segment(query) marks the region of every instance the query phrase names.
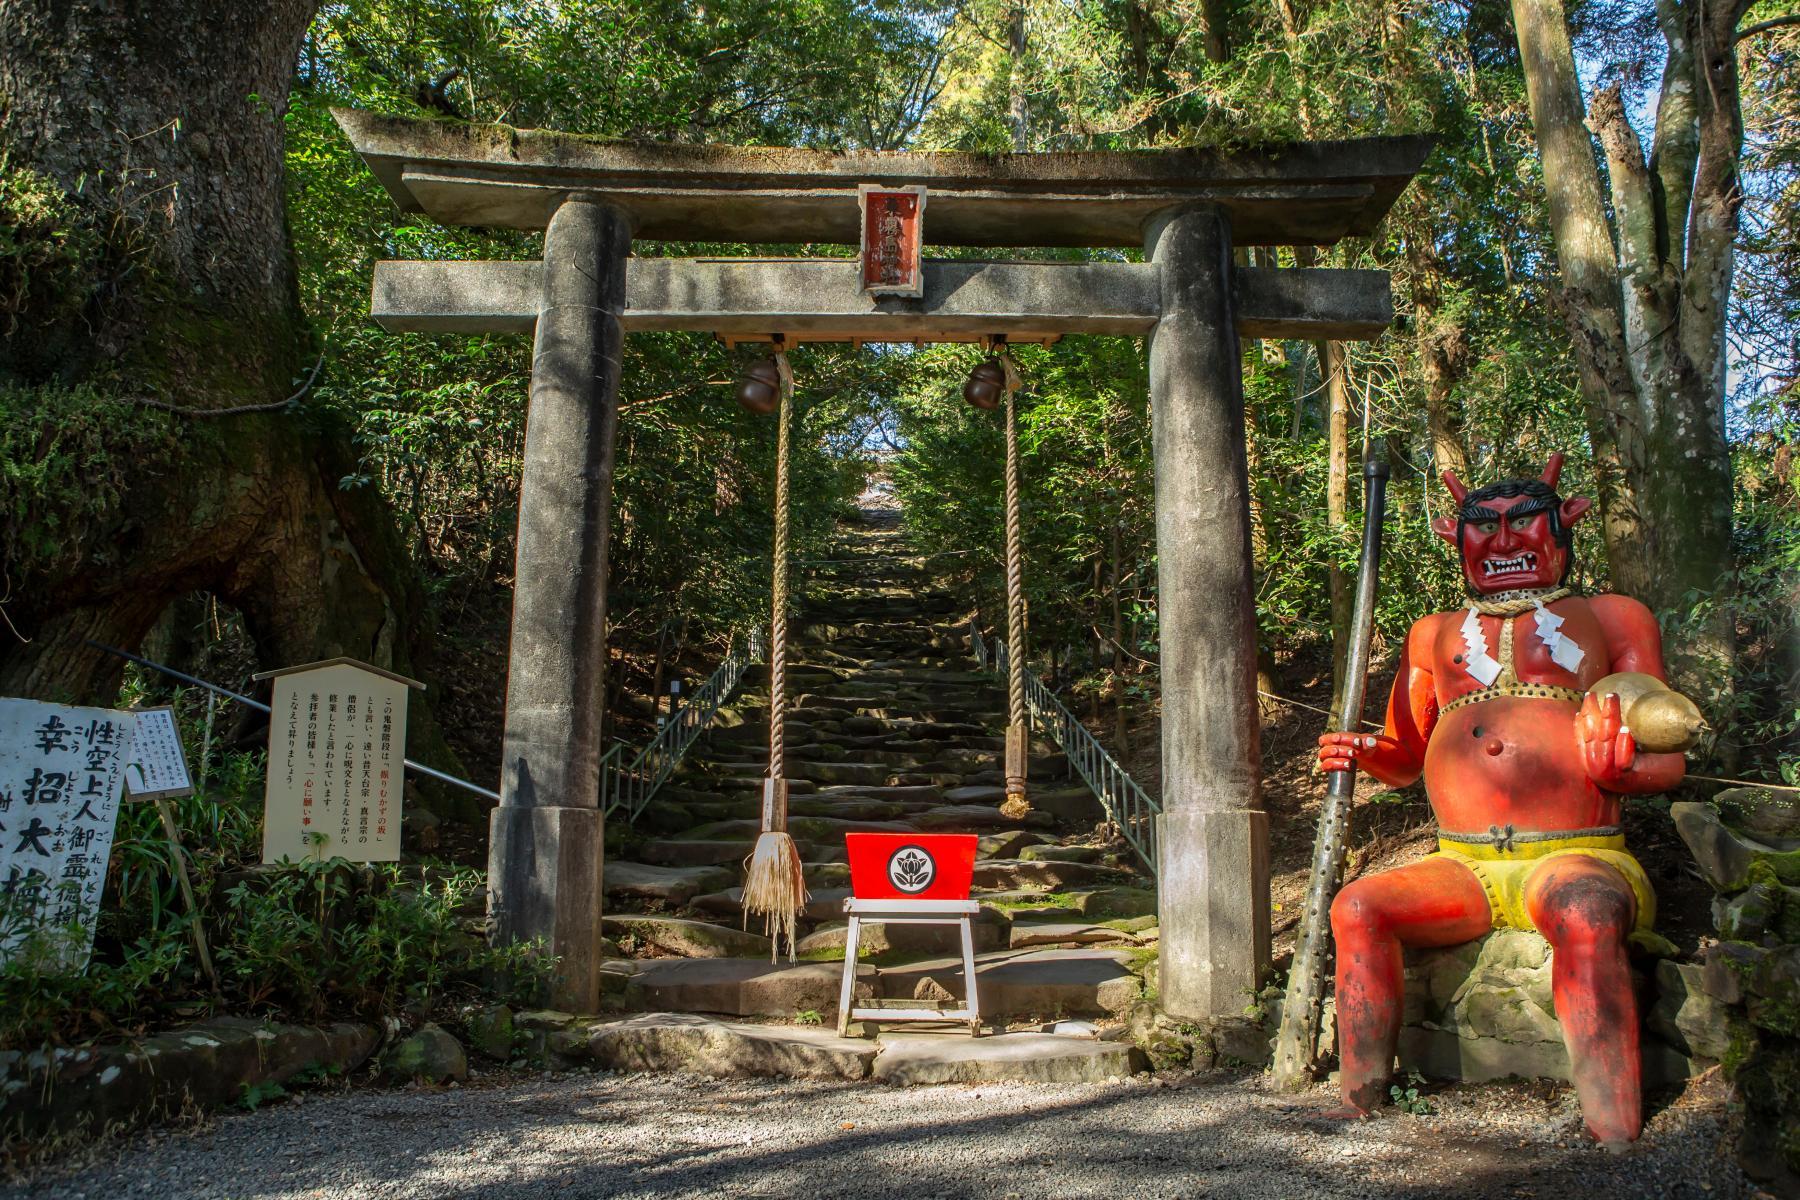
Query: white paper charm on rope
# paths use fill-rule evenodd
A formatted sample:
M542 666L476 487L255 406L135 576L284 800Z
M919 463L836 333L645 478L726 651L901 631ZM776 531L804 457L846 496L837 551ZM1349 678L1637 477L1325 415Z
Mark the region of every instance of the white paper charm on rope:
M1560 616L1551 612L1540 601L1535 604L1534 616L1537 636L1549 652L1552 662L1573 674L1585 657L1585 651L1571 638L1559 632L1565 620Z
M1471 606L1467 611L1461 630L1466 652L1465 663L1468 672L1485 687L1492 686L1500 673L1502 665L1490 655L1477 608Z

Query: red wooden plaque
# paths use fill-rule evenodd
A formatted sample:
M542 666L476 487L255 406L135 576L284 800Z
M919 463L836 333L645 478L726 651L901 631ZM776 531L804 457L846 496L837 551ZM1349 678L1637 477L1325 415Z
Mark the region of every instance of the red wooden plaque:
M919 186L889 188L865 184L858 189L862 216L861 256L863 289L869 294L922 296L922 217L926 202L925 187Z

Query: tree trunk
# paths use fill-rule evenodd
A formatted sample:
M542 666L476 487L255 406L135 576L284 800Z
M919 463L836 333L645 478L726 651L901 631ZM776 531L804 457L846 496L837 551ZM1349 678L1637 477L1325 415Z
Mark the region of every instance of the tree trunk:
M1026 37L1026 9L1023 0L1019 0L1010 10L1008 24L1009 74L1009 117L1014 151L1022 153L1030 150L1028 115L1025 81L1027 42Z
M1329 418L1328 433L1327 519L1329 528L1337 539L1349 541L1347 519L1349 492L1349 401L1346 357L1342 341L1321 341L1315 345L1327 393ZM1343 666L1347 655L1351 622L1352 592L1349 575L1334 561L1328 566L1333 654L1333 688L1332 711L1338 711L1345 681Z
M1744 7L1740 0L1705 7L1664 0L1657 6L1669 57L1649 163L1616 89L1603 89L1584 113L1563 0L1512 0L1534 129L1543 163L1553 235L1564 284L1562 305L1571 332L1595 455L1608 555L1614 585L1664 611L1679 611L1689 591L1714 592L1730 571L1732 481L1724 421L1724 323L1741 192L1736 177L1742 137L1733 36ZM1726 663L1731 656L1729 624L1720 620L1698 645L1674 647L1677 657ZM1609 222L1595 152L1595 137L1606 156L1616 230Z
M71 384L132 402L154 398L201 414L163 416L175 451L164 460L114 462L118 502L89 517L95 534L15 573L7 616L22 638L0 645L0 692L90 703L115 700L122 663L84 643L88 639L135 649L171 602L196 591L211 592L239 609L265 667L343 654L416 675L429 639L423 596L391 512L372 487L342 488L337 481L358 473L348 431L327 413L280 407L314 359L298 300L283 207L283 120L297 53L316 0L167 0L155 5L121 5L102 0L0 0L0 148L11 171L42 186L100 253L72 266L64 292L86 297L73 338L59 337L46 311L23 311L0 345L0 382L37 397L47 430ZM427 704L417 704L408 747L417 758L449 759ZM214 416L207 411L266 404L264 411Z

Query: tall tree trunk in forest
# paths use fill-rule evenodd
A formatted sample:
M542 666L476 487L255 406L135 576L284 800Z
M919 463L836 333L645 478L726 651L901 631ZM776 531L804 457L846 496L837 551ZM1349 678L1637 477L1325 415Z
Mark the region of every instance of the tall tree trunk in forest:
M1741 196L1737 170L1742 141L1735 39L1746 1L1658 0L1657 13L1668 52L1648 161L1615 86L1597 91L1585 114L1563 0L1511 0L1531 112L1543 163L1552 231L1564 285L1561 301L1571 334L1595 453L1608 556L1615 585L1664 611L1677 609L1688 591L1714 592L1731 566L1732 479L1725 430L1725 325ZM1677 648L1689 662L1729 663L1732 652L1730 623L1720 619L1702 644ZM1605 155L1614 219L1609 221L1595 138Z
M1027 42L1026 37L1026 8L1023 0L1018 0L1010 10L1008 23L1009 75L1009 116L1014 152L1024 153L1030 150L1028 118L1025 84Z
M1410 267L1418 357L1425 388L1427 431L1434 476L1450 470L1466 481L1469 477L1468 454L1464 439L1461 407L1452 394L1469 367L1471 342L1460 313L1445 310L1443 265L1430 246L1428 236L1407 238L1407 256Z
M1346 354L1342 341L1321 341L1315 344L1328 401L1328 446L1327 521L1334 538L1355 545L1348 532L1349 464L1349 395ZM1344 667L1350 635L1352 593L1349 575L1334 561L1328 566L1333 654L1332 711L1338 710L1345 682Z
M28 306L0 325L0 383L14 399L3 419L41 422L47 438L72 403L74 384L151 414L143 400L173 404L195 415L158 415L175 450L164 460L112 462L118 501L88 519L92 534L9 572L8 632L0 646L0 692L89 702L115 699L122 665L83 640L136 648L170 603L200 590L238 607L264 666L287 665L342 654L416 674L427 637L422 594L393 515L373 489L339 486L357 472L348 432L326 414L282 405L315 356L299 306L283 207L283 119L298 51L316 0L166 0L154 5L121 5L105 0L0 0L0 158L13 181L40 189L97 253L68 263L58 298L80 296L78 314ZM413 755L443 761L448 754L426 704L411 721ZM18 211L0 208L0 234L16 234ZM258 405L262 410L215 416L218 410Z

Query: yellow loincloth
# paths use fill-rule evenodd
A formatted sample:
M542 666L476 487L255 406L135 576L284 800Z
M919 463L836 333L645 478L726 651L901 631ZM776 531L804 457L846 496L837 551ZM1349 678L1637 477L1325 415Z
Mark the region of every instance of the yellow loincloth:
M1439 839L1439 850L1427 858L1448 858L1466 867L1477 877L1488 897L1492 919L1496 927L1536 932L1524 900L1526 883L1541 865L1558 857L1577 856L1592 857L1614 868L1626 879L1636 899L1636 933L1652 929L1657 909L1654 892L1643 868L1625 848L1623 835L1605 836L1575 836L1520 843L1508 848L1490 844L1453 842Z

